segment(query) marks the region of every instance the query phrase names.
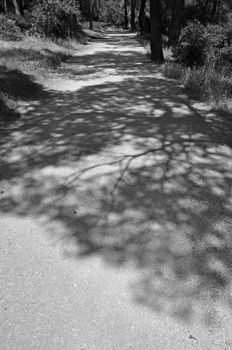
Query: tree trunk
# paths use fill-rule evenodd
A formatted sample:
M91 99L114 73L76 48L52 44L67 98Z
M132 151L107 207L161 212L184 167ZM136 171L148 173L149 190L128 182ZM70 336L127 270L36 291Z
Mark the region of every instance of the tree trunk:
M20 0L12 0L12 1L14 8L15 14L19 16L23 16L23 12L22 1Z
M98 21L99 21L100 15L100 10L101 12L100 6L101 8L101 2L102 1L99 0L95 1L96 14L97 20Z
M136 4L136 0L131 0L131 30L135 30L136 29L135 20L135 16Z
M92 30L93 30L93 24L92 17L90 17L89 20L89 29Z
M175 46L177 43L178 42L181 31L182 23L184 8L184 0L173 0L172 15L171 26L169 30L169 45L171 46Z
M139 14L139 22L140 32L143 33L144 33L144 29L145 15L146 0L141 0L141 2Z
M127 9L128 4L127 0L124 0L124 21L125 29L128 29L128 21L129 23L128 18L128 7Z
M218 0L214 0L213 3L212 9L210 15L210 22L212 23L216 21L216 15L219 2Z
M89 6L88 13L89 11L89 29L93 30L93 0L89 0L88 4Z
M160 64L164 62L163 50L162 45L162 27L161 29L162 24L161 13L161 0L150 0L150 17L151 37L151 60L156 63Z
M74 14L72 14L68 16L68 17L69 33L70 37L75 37L77 33L77 16Z
M8 11L7 0L4 0L4 12L7 13Z
M222 8L223 2L222 0L219 0L219 3L217 7L216 16L215 14L217 22L221 21L220 20L220 17Z

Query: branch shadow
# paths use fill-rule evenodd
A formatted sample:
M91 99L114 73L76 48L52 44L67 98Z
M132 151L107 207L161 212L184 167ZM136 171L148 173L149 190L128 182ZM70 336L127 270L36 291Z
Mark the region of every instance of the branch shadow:
M72 250L67 248L66 255L80 259L96 254L102 257L106 263L118 266L132 265L141 276L132 284L132 293L135 301L155 311L171 315L185 322L190 322L196 317L204 324L209 325L216 321L215 304L220 303L231 312L232 248L231 230L232 226L232 168L231 131L219 116L190 102L183 93L183 89L171 80L163 78L158 68L148 61L144 55L129 47L119 52L115 47L115 43L109 42L110 50L72 59L69 63L78 67L64 68L63 75L78 80L72 91L46 91L32 102L21 118L15 124L2 148L1 183L3 187L0 205L1 213L13 213L24 216L43 217L50 223L62 223L65 233L59 234L58 230L54 233L65 242L72 241ZM80 71L79 66L94 67L99 76L94 77L84 71ZM123 37L123 45L127 42Z

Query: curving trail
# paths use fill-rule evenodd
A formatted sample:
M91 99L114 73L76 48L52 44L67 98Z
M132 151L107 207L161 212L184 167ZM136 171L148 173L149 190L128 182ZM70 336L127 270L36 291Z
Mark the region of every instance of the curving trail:
M162 69L153 65L132 33L108 29L104 34L104 39L94 42L64 65L56 77L37 86L37 96L23 105L21 118L4 128L0 143L0 341L2 349L91 350L223 350L232 348L232 122L203 105L189 100L179 84L162 76Z

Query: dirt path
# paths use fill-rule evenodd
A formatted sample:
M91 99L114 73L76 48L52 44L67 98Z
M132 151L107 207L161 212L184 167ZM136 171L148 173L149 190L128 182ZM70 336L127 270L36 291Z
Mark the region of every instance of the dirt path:
M1 275L0 298L0 347L5 350L23 349L70 350L192 350L221 350L232 348L232 192L232 168L231 127L228 121L210 111L206 106L190 102L177 82L164 78L160 69L150 63L143 49L132 34L108 31L108 39L93 43L84 54L80 53L64 65L56 78L39 87L38 96L23 106L21 118L8 125L1 140L0 195L0 271Z

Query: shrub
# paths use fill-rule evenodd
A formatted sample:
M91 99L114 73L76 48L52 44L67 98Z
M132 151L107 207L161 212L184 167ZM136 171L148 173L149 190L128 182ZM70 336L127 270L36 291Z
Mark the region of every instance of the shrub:
M72 35L74 30L77 29L77 25L76 21L79 14L78 6L74 0L38 0L33 10L34 23L33 26L33 31L38 33L43 36L50 37L61 38L65 38Z
M229 68L232 64L232 25L227 25L223 26L217 25L208 25L206 28L206 34L207 42L206 49L207 55L206 60L206 64L213 66L215 70L220 70L226 67Z
M204 26L196 21L191 22L190 23L182 30L178 45L174 50L174 54L179 62L183 63L185 65L190 67L203 65L205 61L205 51L207 40L206 31Z
M30 17L29 19L21 16L15 16L15 24L23 31L28 31L31 27L32 25L30 21Z
M191 22L182 30L179 42L174 52L175 55L178 61L189 67L198 67L204 65L210 66L219 71L226 68L231 70L232 64L232 21L223 26L219 25L209 25L205 27L198 22Z
M0 14L0 40L11 41L17 41L22 39L22 33L20 29L15 23L16 22Z
M178 61L183 64L178 67L178 64L166 64L164 72L167 76L176 77L181 76L183 84L188 92L190 92L191 96L196 98L203 97L204 100L214 104L214 106L223 106L223 110L231 113L232 99L232 17L223 25L210 25L204 26L197 22L190 22L182 31L178 45L174 52Z
M113 1L109 1L107 2L103 2L102 5L100 16L100 20L107 23L111 23L117 25L123 25L124 23L124 14L122 6L117 2Z

